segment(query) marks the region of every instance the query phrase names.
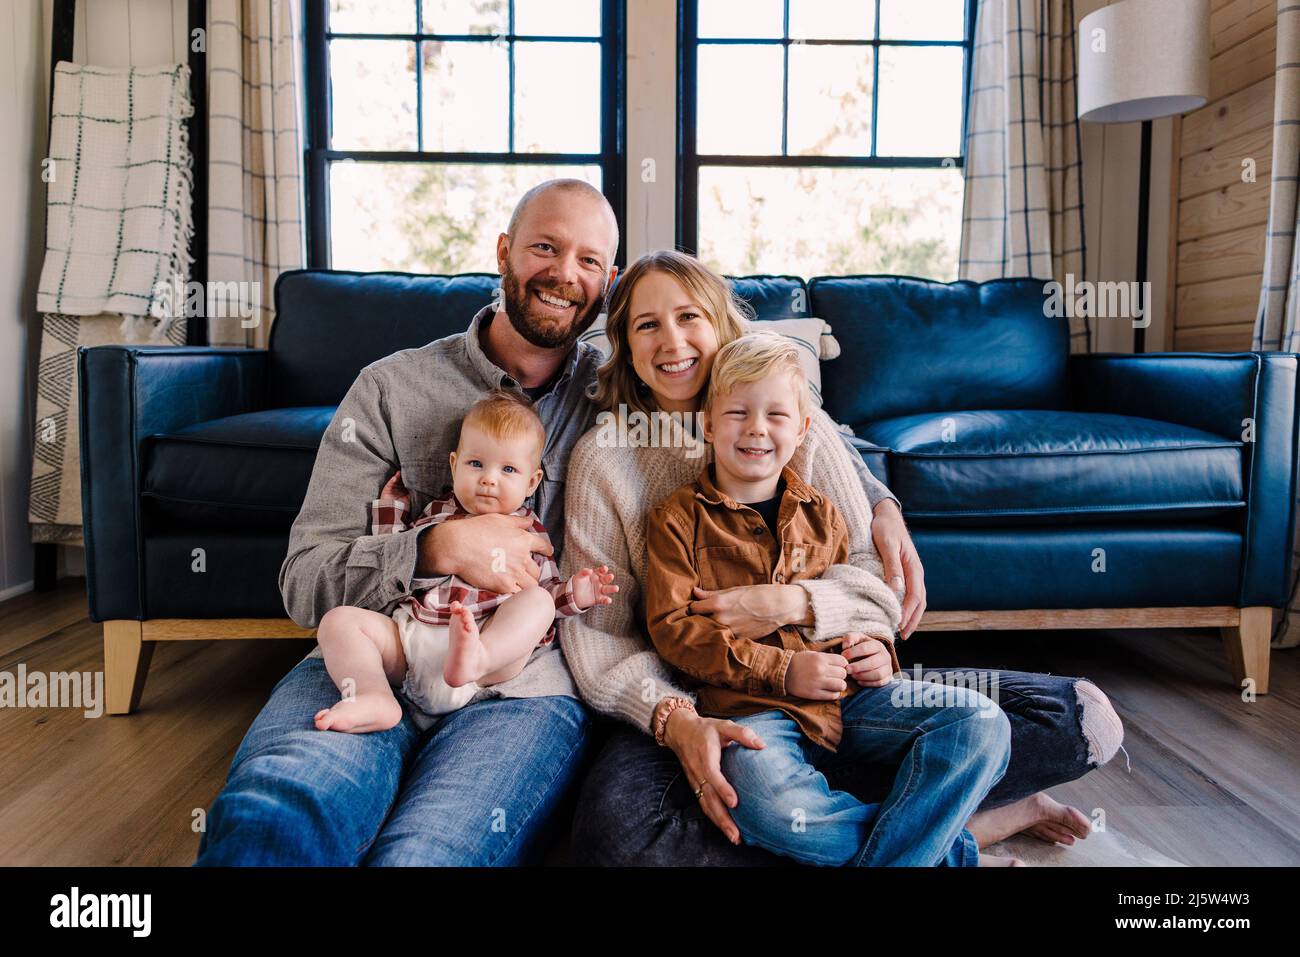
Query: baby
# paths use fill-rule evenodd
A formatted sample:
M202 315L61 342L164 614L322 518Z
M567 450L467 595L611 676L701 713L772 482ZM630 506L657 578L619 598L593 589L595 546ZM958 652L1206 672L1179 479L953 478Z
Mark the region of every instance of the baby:
M403 696L428 715L438 716L463 707L480 689L509 680L522 670L536 646L553 641L556 618L576 615L598 604L609 604L618 589L606 567L582 569L565 582L552 558L533 552L540 570L539 581L507 595L492 592L453 576L413 582L418 590L396 607L391 617L365 609L342 606L322 617L317 634L328 671L344 698L314 716L317 729L356 732L386 730L401 721L401 708L390 686L400 683ZM531 531L549 542L545 528L525 502L544 477L540 465L545 439L544 426L526 398L498 389L474 405L463 420L456 449L449 457L453 481L452 494L433 500L410 528L492 513L522 516L531 520ZM408 529L402 518L411 501L398 469L372 504L373 534L398 533Z
M775 333L752 333L729 343L717 352L700 421L713 452L713 464L657 506L646 521L650 574L645 591L645 612L651 641L665 660L701 683L696 704L699 714L731 719L761 735L765 748L732 747L723 750L721 770L740 798L731 815L746 842L809 864L932 864L974 862L979 854L962 823L1001 775L1007 751L980 747L977 738L948 739L947 725L929 735L931 761L906 761L906 787L896 786L886 805L864 804L846 792L831 790L822 772L835 761L872 760L872 754L904 755L912 729L896 727L889 686L860 687L846 680L846 659L835 651L872 637L884 643L897 682L899 669L891 638L901 615L897 597L874 575L864 576L863 633L814 643L795 625L784 625L758 640L742 639L708 615L692 614L693 589L782 584L822 578L833 565L871 565L870 555L850 556L848 526L836 506L788 465L810 428L810 399L795 345ZM920 820L927 828L925 841L912 832Z

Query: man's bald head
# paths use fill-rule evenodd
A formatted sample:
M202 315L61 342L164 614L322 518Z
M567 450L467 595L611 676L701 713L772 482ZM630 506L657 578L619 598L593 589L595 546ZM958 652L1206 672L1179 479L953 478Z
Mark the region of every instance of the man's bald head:
M586 181L574 178L559 178L546 181L528 190L517 203L510 217L505 235L512 244L515 239L520 223L528 209L537 199L557 194L557 199L566 194L580 196L599 205L605 213L612 237L612 244L609 249L608 263L612 263L618 246L619 234L616 215L601 191Z

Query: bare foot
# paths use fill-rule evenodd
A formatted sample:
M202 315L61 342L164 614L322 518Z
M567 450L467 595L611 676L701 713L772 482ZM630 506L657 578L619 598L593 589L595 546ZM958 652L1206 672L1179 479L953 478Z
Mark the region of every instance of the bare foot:
M1040 791L1008 806L975 813L966 825L981 849L1018 833L1025 832L1043 841L1071 845L1078 839L1086 839L1091 832L1091 822L1079 809L1061 804Z
M1028 866L1023 861L1018 858L1012 857L1003 857L987 854L979 853L978 867Z
M348 733L363 733L388 730L400 722L402 715L401 705L391 692L359 694L352 698L345 698L330 708L321 710L315 715L314 722L317 730L331 730Z
M449 650L444 665L444 680L450 688L458 688L482 677L488 662L487 650L480 637L479 628L472 615L460 602L453 602L450 609L452 613L449 629Z

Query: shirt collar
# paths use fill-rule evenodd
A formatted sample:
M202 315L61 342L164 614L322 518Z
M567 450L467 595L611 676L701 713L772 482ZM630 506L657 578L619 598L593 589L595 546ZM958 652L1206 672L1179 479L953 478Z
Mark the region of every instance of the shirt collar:
M464 506L452 490L443 509L445 510L449 504L452 515L473 515ZM534 514L526 499L518 508L509 514L513 516L530 516Z
M713 465L705 467L697 479L695 494L697 498L714 505L722 505L734 511L744 507L718 488L713 479ZM809 502L820 496L787 464L782 471L782 477L786 484L786 492L802 502Z
M465 337L466 350L470 363L491 388L522 389L518 381L498 366L487 356L482 347L481 334L497 315L494 305L487 305L478 311L473 318ZM576 375L581 352L577 343L567 356L553 387L560 388ZM502 314L502 321L510 321Z

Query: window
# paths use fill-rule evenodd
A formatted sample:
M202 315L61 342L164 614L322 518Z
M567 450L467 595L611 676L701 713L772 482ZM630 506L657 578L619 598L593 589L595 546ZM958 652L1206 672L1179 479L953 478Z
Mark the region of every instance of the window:
M963 132L974 0L938 0L680 0L679 188L678 243L724 274L793 273L808 277L821 274L899 273L945 280L956 279L962 205Z
M623 93L623 0L331 0L306 4L305 30L308 100L308 236L310 265L318 267L446 273L495 270L495 242L520 194L538 183L559 176L582 178L603 190L622 222L624 169L622 137Z

